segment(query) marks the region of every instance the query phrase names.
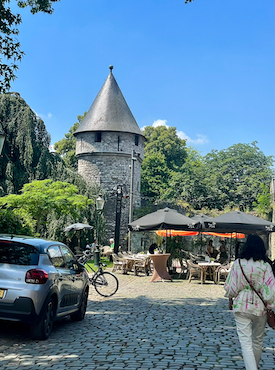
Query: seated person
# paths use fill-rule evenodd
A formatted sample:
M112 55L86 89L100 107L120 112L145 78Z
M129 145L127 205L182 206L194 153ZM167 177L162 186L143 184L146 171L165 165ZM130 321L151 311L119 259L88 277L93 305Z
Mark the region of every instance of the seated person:
M211 241L210 239L209 242L207 246L206 251L207 255L211 258L215 258L214 259L217 257L218 253L218 251L214 248L213 243L212 239Z
M108 241L110 241L110 249L113 254L114 251L114 239L112 238Z
M222 264L226 263L227 261L228 263L228 256L224 241L221 241L221 243L219 251L219 262Z

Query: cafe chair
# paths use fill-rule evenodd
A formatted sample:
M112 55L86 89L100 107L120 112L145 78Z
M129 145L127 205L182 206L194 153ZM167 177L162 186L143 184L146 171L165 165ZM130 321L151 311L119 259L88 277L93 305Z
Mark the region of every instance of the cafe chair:
M109 256L113 251L111 250L110 246L102 246L104 247L100 247L100 251L101 255L105 256Z
M181 270L179 274L179 278L183 277L182 278L184 279L187 278L188 272L188 266L186 260L182 260L180 263L181 267Z
M190 252L189 251L189 256L191 261L195 263L197 263L195 262L199 259L198 256L195 255Z
M136 259L133 266L134 272L134 273L137 277L139 272L144 272L148 277L151 270L150 267L150 258L148 257L145 258L140 259Z
M113 267L112 272L115 272L117 270L121 270L125 275L127 272L127 260L124 258L118 257L118 255L114 253L112 255L113 263Z
M203 269L198 265L194 263L190 260L187 260L186 262L187 264L188 272L187 276L189 284L190 282L193 277L198 279L202 281L200 282L203 283Z
M216 280L217 284L220 284L220 278L223 277L226 279L229 274L231 269L234 262L230 262L230 263L219 266L217 268L215 271L216 275Z

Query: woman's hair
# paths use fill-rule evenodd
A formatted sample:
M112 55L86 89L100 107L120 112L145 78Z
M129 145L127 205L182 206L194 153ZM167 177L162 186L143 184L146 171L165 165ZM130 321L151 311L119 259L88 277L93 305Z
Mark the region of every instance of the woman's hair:
M255 261L262 260L266 261L267 257L266 255L266 251L263 240L257 235L249 235L246 242L243 247L241 253L239 254L239 258L247 259L248 261L251 257Z

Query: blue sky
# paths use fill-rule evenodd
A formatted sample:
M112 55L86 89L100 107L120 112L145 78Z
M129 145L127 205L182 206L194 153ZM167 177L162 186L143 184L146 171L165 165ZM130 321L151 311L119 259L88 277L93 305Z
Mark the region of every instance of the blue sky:
M88 110L109 73L109 64L114 66L113 73L140 128L147 125L162 124L176 127L180 136L187 139L187 144L195 147L204 155L214 149L221 150L237 143L250 143L256 140L260 149L267 155L275 155L275 0L196 0L190 4L184 4L184 0L141 0L137 1L121 0L112 1L108 0L62 0L54 5L55 10L52 15L42 14L31 15L28 9L21 11L23 22L20 26L19 40L26 54L19 66L18 78L12 85L12 91L17 91L44 121L54 143L62 138L77 120L77 116Z

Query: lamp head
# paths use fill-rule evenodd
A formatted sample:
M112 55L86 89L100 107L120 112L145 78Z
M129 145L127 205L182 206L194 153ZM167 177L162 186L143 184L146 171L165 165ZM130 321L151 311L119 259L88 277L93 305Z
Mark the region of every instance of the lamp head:
M103 210L105 201L104 200L101 196L100 194L99 196L96 200L96 208L98 211Z

